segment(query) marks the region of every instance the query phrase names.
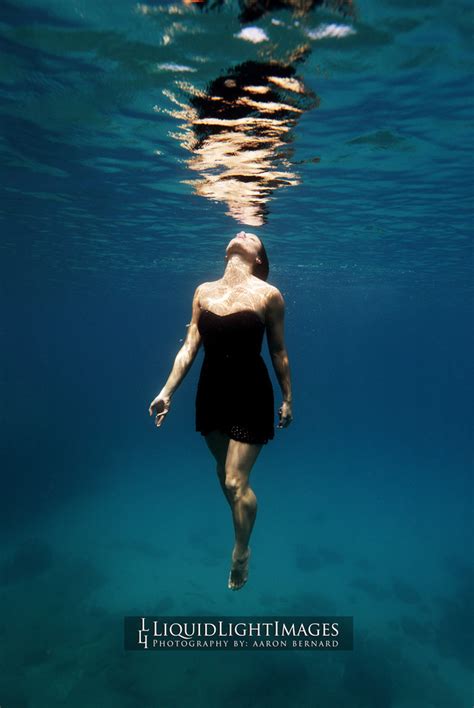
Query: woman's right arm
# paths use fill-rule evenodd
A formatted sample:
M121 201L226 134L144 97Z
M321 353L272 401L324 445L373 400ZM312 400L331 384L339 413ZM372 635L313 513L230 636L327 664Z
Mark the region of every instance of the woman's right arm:
M155 413L156 417L155 422L156 426L160 427L169 409L172 396L186 375L194 360L201 344L201 339L198 327L198 321L200 312L199 297L200 285L195 289L192 306L192 315L191 322L187 325L188 329L185 341L177 354L171 371L165 384L160 392L151 403L149 409L150 417Z

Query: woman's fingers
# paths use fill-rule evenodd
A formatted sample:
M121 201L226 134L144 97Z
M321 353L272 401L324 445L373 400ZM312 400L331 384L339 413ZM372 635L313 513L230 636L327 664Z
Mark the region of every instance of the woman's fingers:
M169 410L169 401L164 400L163 397L156 397L151 403L149 407L149 416L155 415L155 426L160 427L164 419Z
M165 401L161 398L156 397L151 403L149 409L149 414L151 415L155 412L156 414L160 414L163 412L167 412L169 408L169 405L166 405Z
M157 427L160 427L165 417L169 410L169 407L166 407L158 413L157 414L155 418L155 423Z
M287 427L289 426L293 419L293 418L291 414L287 415L282 415L282 408L279 408L278 411L280 419L278 426L279 428Z
M155 423L157 427L160 427L164 419L165 415L165 413L160 413L162 414L157 415L155 419Z

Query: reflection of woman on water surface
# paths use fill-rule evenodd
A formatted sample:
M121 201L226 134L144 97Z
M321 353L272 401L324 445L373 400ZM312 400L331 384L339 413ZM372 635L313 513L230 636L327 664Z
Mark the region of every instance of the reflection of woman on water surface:
M284 340L284 300L279 290L265 282L269 271L268 260L263 243L256 235L242 231L228 243L226 250L227 263L223 277L218 280L201 284L196 289L193 300L192 317L184 344L176 356L173 367L166 383L149 407L149 415L155 415L156 427L161 426L170 407L171 397L187 373L202 343L205 353L196 394L196 430L202 434L216 462L219 480L232 512L235 536L228 587L234 590L240 589L247 581L250 552L249 540L256 516L257 504L255 495L249 484L250 473L263 445L274 437L274 401L272 384L264 361L260 353L265 329L273 366L282 391L283 399L279 412L278 428L286 428L292 422L292 399L289 362Z

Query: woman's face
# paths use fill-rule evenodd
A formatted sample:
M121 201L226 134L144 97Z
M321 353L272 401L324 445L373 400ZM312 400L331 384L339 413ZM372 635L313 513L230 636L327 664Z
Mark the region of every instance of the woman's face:
M229 241L226 251L226 255L228 256L233 252L246 253L254 258L259 256L261 248L261 241L255 234L243 231L239 231L236 236Z

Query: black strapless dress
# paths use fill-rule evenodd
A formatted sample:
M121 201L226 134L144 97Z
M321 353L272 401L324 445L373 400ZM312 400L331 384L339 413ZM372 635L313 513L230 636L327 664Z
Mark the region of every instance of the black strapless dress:
M274 437L274 395L271 381L265 362L260 354L265 326L255 311L247 309L224 315L220 315L204 309L199 316L198 327L204 346L204 358L198 383L196 399L196 430L204 436L217 428L237 441L265 444Z

